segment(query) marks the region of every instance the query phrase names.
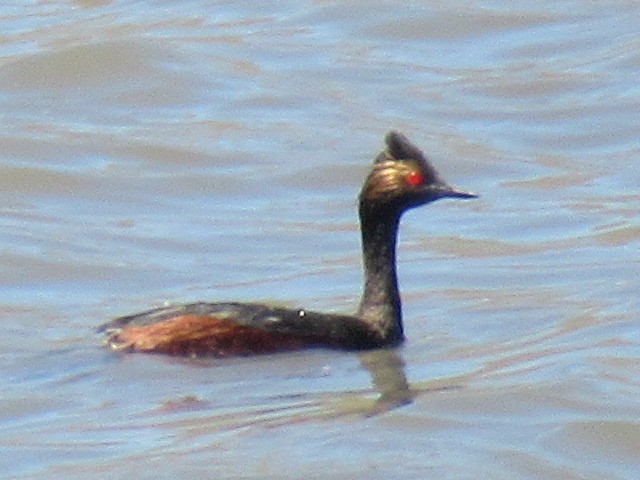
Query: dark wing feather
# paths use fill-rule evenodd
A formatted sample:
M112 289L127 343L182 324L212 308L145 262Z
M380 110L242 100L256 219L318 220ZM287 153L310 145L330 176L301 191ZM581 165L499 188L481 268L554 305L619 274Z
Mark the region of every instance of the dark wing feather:
M169 320L175 317L190 315L202 316L231 321L240 326L255 328L263 331L304 338L319 345L358 349L382 346L382 339L357 317L345 315L331 315L298 309L290 309L263 304L241 303L213 303L199 302L157 308L143 313L117 318L99 327L98 332L107 332L128 327L142 327Z

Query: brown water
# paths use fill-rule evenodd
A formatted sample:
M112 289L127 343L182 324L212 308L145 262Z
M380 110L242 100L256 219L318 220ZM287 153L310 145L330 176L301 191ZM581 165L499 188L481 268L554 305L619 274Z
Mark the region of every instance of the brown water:
M640 5L636 2L415 2L125 2L79 1L4 2L0 15L0 477L20 479L50 478L347 478L636 479L640 470L640 329L639 325L640 179ZM364 355L320 350L255 358L191 361L140 355L119 356L102 348L93 328L110 318L170 302L239 299L271 299L315 309L350 311L357 302L361 284L355 195L387 129L401 129L426 150L448 181L482 194L473 202L443 201L405 216L398 258L408 341L401 349Z

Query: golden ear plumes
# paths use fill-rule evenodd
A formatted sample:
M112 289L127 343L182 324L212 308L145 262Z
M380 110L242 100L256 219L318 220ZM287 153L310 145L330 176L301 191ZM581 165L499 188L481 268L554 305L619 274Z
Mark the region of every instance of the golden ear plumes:
M406 184L406 179L409 174L417 170L416 165L412 162L384 161L375 164L364 184L361 195L361 199L372 201L389 199L406 193L410 186Z

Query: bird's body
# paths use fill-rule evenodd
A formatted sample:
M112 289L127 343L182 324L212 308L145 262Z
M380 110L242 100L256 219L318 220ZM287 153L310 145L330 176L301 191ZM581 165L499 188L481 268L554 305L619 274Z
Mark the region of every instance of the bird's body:
M118 318L99 328L107 334L107 344L115 350L122 350L194 356L199 355L223 356L261 354L310 347L324 347L350 349L367 349L396 345L404 340L400 297L397 280L395 259L397 232L401 215L406 210L446 197L472 198L476 195L454 189L445 183L420 150L399 133L391 132L386 137L387 148L377 156L360 194L359 203L364 269L364 288L359 308L354 315L338 315L249 303L196 303L158 308L144 313Z

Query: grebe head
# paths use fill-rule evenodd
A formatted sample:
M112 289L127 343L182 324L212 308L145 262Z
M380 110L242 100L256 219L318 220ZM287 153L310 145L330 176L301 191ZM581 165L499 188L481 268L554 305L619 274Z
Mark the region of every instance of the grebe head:
M414 145L403 135L397 132L391 131L385 137L387 148L376 157L373 167L364 184L359 198L361 211L366 210L378 211L382 210L400 214L404 211L445 197L462 198L476 198L475 194L459 190L451 186L444 181L419 148Z

